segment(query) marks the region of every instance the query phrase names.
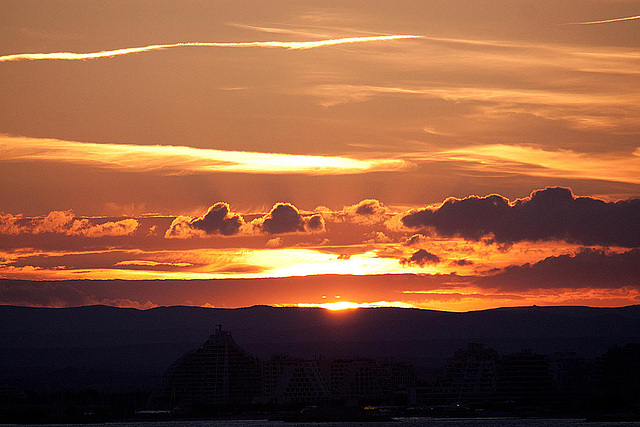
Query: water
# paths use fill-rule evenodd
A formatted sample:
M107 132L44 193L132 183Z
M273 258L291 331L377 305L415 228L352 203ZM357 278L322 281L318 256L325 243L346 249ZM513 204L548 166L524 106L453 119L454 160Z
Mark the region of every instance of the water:
M443 418L396 418L397 422L350 422L342 423L338 422L318 423L296 423L261 420L223 420L201 421L127 422L70 425L80 427L96 426L117 427L207 427L211 426L220 427L406 427L483 427L496 426L519 427L562 427L566 426L599 427L640 426L640 422L591 422L587 423L582 419L528 419L506 418L460 419L453 418L441 419ZM61 425L33 425L33 427L40 427L53 426L57 427Z

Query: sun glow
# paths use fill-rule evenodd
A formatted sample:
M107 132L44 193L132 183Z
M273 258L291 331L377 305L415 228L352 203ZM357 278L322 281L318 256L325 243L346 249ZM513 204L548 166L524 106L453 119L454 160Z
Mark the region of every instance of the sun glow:
M339 302L322 303L318 304L310 303L301 303L297 304L298 307L313 308L323 308L331 311L350 310L350 309L367 308L394 307L399 308L415 308L415 306L409 303L397 301L390 302L386 301L382 301L370 303L360 303L345 301L337 301Z
M361 305L354 302L340 301L338 302L327 303L319 304L306 304L302 303L298 304L298 307L317 307L322 308L333 311L352 309L357 309L361 307Z
M338 255L324 252L318 248L254 249L237 249L199 249L175 251L121 251L117 262L110 259L100 267L77 266L60 268L52 268L30 253L12 254L12 260L24 259L19 266L0 263L0 277L15 279L57 280L78 279L120 279L124 278L132 280L150 279L202 279L290 277L329 274L363 275L372 274L437 272L437 267L402 266L395 258L380 257L377 250L372 250L351 256L348 260L339 259ZM60 260L60 266L64 266L64 260Z

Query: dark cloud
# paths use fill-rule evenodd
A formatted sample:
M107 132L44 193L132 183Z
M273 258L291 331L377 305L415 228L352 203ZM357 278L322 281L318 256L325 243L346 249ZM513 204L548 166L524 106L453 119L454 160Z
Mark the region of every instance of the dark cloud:
M204 231L208 234L220 234L228 236L237 234L241 226L244 222L243 218L239 215L231 213L228 203L218 202L209 208L206 214L202 217L195 220L191 223L193 227Z
M250 265L230 264L210 271L218 273L235 273L256 274L263 273L266 269L260 266L256 265Z
M607 202L591 197L575 197L569 188L550 187L535 191L528 198L518 199L511 203L504 197L495 194L484 197L471 196L464 199L449 198L437 208L428 208L406 214L402 219L404 226L412 228L432 228L440 235L449 237L458 236L473 240L479 240L486 236L492 236L492 240L499 244L509 244L521 241L565 240L577 244L631 247L640 247L640 199L631 199L614 202Z
M416 265L422 267L426 265L432 264L436 264L440 262L440 258L436 255L429 252L423 249L419 249L409 258L403 259L399 261L403 265Z
M229 205L223 202L218 202L209 208L206 214L199 218L192 218L184 216L179 216L174 219L164 237L171 238L187 238L208 235L219 235L230 236L238 234L241 226L245 223L243 218L240 214L231 213Z
M277 204L265 218L264 218L261 229L265 232L271 234L277 234L295 232L304 231L304 222L298 210L292 204Z
M376 251L376 258L387 258L396 259L400 258L404 255L403 251L399 249L393 245L385 245L387 246ZM401 264L402 262L404 260L401 260Z
M612 253L601 250L586 249L574 255L573 254L549 257L534 264L525 264L521 266L511 266L506 268L499 273L479 280L478 285L518 290L552 288L606 288L611 289L625 287L631 287L640 288L640 249L635 249L622 253Z
M314 231L323 231L325 228L325 223L323 218L321 214L316 214L311 216L305 221L309 230Z
M262 233L275 234L306 232L312 233L325 231L325 222L323 217L320 213L308 214L301 214L297 208L289 203L278 203L274 205L270 212L247 223L241 215L231 212L228 203L219 202L209 208L206 214L198 219L185 216L179 216L174 219L164 237L173 238L180 238L203 237L207 235L214 235L233 236L242 234L246 235L257 231Z
M46 282L42 283L34 282L23 282L0 281L0 304L7 305L15 305L45 307L67 307L88 305L96 303L95 299L85 294L72 285L64 282Z
M325 222L321 214L305 215L301 214L296 207L288 203L277 203L268 214L263 217L253 221L253 225L262 232L270 234L277 234L303 232L320 232L325 230Z
M460 259L452 262L452 265L462 266L466 266L473 265L473 262L465 259Z
M427 239L425 235L419 234L414 234L404 242L405 247L406 246L418 246L425 243Z
M128 307L140 309L147 309L157 306L148 300L138 301L134 299L116 297L98 298L92 290L82 289L91 281L57 282L19 281L6 280L0 280L0 304L37 307L53 307L57 308L85 306L99 304L121 307ZM109 282L122 284L127 282L121 281ZM107 282L100 281L102 286ZM155 295L150 292L148 296Z

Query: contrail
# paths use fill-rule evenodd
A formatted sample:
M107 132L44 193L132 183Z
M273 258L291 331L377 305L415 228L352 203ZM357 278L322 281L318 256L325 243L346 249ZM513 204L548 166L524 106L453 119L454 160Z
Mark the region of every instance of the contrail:
M25 53L0 56L0 62L28 60L83 60L104 58L143 52L180 47L218 47L222 48L233 47L249 48L254 47L279 48L294 50L300 50L344 44L419 38L421 36L411 35L389 35L385 36L353 37L323 40L298 42L288 41L242 42L192 42L168 44L160 44L141 47L125 48L113 50L85 53L62 52L46 53Z
M583 25L600 24L617 22L633 20L640 19L640 15L635 16L625 17L620 18L616 18L604 20L595 21L579 22L564 24L567 25Z

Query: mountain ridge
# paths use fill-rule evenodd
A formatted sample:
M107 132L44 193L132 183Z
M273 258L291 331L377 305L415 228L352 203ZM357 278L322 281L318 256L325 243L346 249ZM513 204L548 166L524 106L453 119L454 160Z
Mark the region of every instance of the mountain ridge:
M412 363L427 370L439 368L454 351L470 342L482 343L505 355L526 348L536 352L549 354L556 351L571 351L591 359L605 352L609 346L640 341L640 305L615 308L599 308L580 306L544 307L512 307L459 313L442 311L385 307L335 311L318 308L256 306L232 309L183 306L164 306L144 310L96 305L65 308L46 308L11 306L0 306L0 374L4 379L27 382L62 381L57 373L66 370L92 371L97 379L116 377L113 372L148 374L146 378L157 378L174 361L184 353L202 345L219 324L231 332L239 346L263 359L279 352L301 357L342 358L365 357L380 359L390 357ZM134 377L122 374L127 381Z

